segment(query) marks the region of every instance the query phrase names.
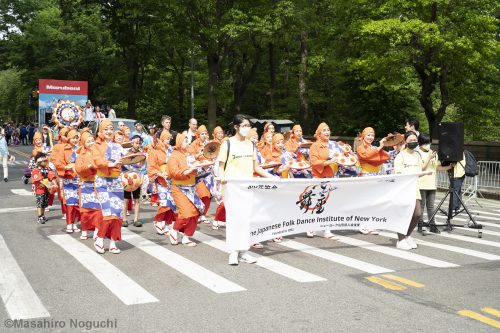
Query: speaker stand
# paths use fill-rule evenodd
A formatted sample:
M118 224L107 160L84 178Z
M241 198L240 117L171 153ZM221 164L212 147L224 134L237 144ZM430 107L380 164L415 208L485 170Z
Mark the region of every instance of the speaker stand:
M453 231L454 227L466 227L478 230L478 238L482 238L482 230L483 226L477 223L472 215L468 209L466 205L460 197L458 191L453 187L454 168L448 170L449 182L449 187L445 195L441 200L437 207L429 219L427 224L431 233L440 233L439 229L438 229L434 219L439 211L446 215L447 217L445 228L442 230L449 232ZM465 225L457 225L452 223L452 219L459 214L465 210L470 219L470 221ZM462 209L454 212L453 209L453 201L455 197L460 201ZM442 206L448 196L449 198L449 203L448 210L446 213L442 208Z

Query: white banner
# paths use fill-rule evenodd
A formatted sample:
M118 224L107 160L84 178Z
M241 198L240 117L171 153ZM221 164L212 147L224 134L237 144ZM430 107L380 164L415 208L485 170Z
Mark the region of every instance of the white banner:
M357 230L361 228L388 230L406 234L416 204L416 190L418 175L413 175L396 175L347 178L317 179L273 179L257 178L245 180L228 180L225 189L224 200L227 220L226 241L229 250L246 250L254 243L282 236L321 230Z

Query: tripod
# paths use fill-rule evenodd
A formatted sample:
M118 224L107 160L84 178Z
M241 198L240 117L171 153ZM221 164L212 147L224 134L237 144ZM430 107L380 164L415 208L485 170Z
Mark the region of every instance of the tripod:
M448 170L449 183L449 187L446 194L440 202L435 210L429 219L428 225L430 229L430 232L436 233L440 233L440 232L435 223L434 219L436 215L439 211L447 215L446 225L444 231L451 232L455 226L462 227L469 227L478 230L478 237L481 238L482 236L482 230L483 226L477 223L468 209L458 192L453 186L454 172L454 168ZM471 221L465 225L461 226L452 224L452 219L459 214L465 210ZM454 212L453 211L453 200L458 199L464 209ZM441 208L443 204L449 195L449 205L447 213Z

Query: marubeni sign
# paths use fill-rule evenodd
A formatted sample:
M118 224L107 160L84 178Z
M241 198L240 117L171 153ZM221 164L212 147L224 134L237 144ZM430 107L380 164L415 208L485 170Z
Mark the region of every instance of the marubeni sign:
M52 94L83 95L87 95L88 91L88 81L73 81L59 80L55 80L39 79L39 94Z

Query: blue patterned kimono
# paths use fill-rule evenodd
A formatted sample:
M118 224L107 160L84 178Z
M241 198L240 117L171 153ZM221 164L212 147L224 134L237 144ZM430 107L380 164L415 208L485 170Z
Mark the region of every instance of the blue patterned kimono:
M346 166L338 165L338 170L336 174L335 173L335 177L354 177L358 175L357 167L353 166ZM329 158L331 158L337 153L341 154L344 152L343 150L338 143L338 142L330 140L328 145L329 151Z
M105 177L97 176L95 183L98 196L102 209L102 214L104 217L111 216L115 216L120 219L124 218L122 215L124 195L123 185L121 176L115 177ZM103 158L111 162L117 162L122 156L123 151L121 145L111 142L107 143L108 147Z
M172 211L176 212L176 207L172 194L172 180L169 178L166 179L166 186L165 186L158 182L156 182L157 186L157 191L159 199L159 206L162 207L169 207ZM166 158L165 163L167 162L173 151L172 147L169 147L166 151Z
M80 207L87 209L101 209L100 203L97 197L95 182L93 181L84 181L80 183Z
M62 179L63 187L63 191L64 197L66 201L66 205L71 206L79 206L79 197L78 193L79 189L79 177L77 176L72 179ZM69 163L75 163L76 159L76 146L72 152Z
M309 148L301 148L299 145L299 148L297 150L297 155L301 155L303 161L304 160L305 160L309 161L310 159L309 152ZM299 144L307 141L302 138L298 140Z
M281 155L281 160L282 166L279 168L283 168L291 161L297 161L299 157L295 154L285 150L284 149ZM291 174L292 178L312 178L312 174L310 170L304 169L302 170L290 169L289 172Z
M203 214L205 206L201 200L198 195L195 187L198 182L203 180L202 179L201 177L199 180L197 176L196 179L195 184L191 185L182 185L176 184L176 185L183 193L194 205L200 213L201 214ZM188 153L186 157L188 166L190 166L195 160L194 156ZM202 169L204 168L199 168Z

